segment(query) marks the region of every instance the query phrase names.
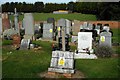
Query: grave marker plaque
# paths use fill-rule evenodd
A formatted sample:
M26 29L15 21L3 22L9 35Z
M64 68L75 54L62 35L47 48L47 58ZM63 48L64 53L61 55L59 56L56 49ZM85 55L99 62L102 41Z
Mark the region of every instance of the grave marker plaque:
M20 49L23 50L28 50L30 47L30 39L22 39L21 42Z
M53 51L52 53L52 57L51 61L50 68L48 68L48 71L51 72L66 73L68 73L73 74L74 72L74 68L73 70L74 66L74 63L73 54L74 56L73 52L61 51Z

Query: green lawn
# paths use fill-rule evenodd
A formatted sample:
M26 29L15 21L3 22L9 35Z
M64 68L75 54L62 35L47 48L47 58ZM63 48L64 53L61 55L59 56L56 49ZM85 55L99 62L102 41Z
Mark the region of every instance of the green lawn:
M55 20L57 20L61 18L63 18L73 20L79 20L83 21L90 20L94 21L97 20L95 15L87 14L74 13L70 14L59 14L45 13L33 13L34 19L36 21L40 21L40 20L42 21L46 21L48 17L49 18L55 18ZM24 16L23 15L19 15L19 20L21 21L22 20ZM10 16L10 19L13 20L14 19L13 16Z
M42 49L35 52L34 50L28 50L30 51L24 50L14 50L10 47L8 45L8 48L3 47L3 54L2 54L4 59L5 59L2 63L3 75L2 73L3 78L38 78L37 74L42 72L47 71L48 67L50 66L51 54L51 42L39 41L34 41L33 43L39 44L42 48ZM118 77L118 67L120 70L120 66L118 66L118 58L109 58L107 59L88 60L76 60L75 63L75 69L79 70L85 74L85 77L90 78L101 78L99 77L106 78L114 78ZM72 50L76 48L74 47L72 47ZM9 53L12 52L11 54Z

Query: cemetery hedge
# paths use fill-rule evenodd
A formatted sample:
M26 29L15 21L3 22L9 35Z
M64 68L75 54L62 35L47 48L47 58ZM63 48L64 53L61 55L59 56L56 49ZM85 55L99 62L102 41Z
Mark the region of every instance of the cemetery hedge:
M41 49L37 51L33 50L17 50L13 50L12 47L3 47L3 53L2 51L3 58L4 60L2 61L3 73L2 71L3 78L39 78L38 74L39 75L42 72L47 71L48 67L50 66L51 54L52 49L51 48L52 43L47 41L34 41L33 43L40 45L42 47ZM75 60L75 69L79 70L80 71L84 74L86 78L117 78L118 76L118 67L119 69L118 62L118 58L106 58L102 59L100 58L96 60ZM74 52L75 47L76 46L71 46L71 47Z
M96 15L88 14L75 13L67 14L59 14L45 13L33 13L34 19L36 21L46 21L47 19L48 18L53 17L51 18L55 18L55 20L57 20L61 18L64 18L72 20L79 20L84 21L89 20L93 21L97 20L96 17ZM24 16L25 15L19 15L19 20L22 21L22 20ZM10 15L10 19L13 21L14 18L13 15Z

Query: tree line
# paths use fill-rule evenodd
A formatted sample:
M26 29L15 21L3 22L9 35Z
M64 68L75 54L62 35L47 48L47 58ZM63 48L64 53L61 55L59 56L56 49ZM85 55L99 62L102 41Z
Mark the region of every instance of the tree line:
M120 11L120 2L77 2L61 3L62 4L54 3L47 3L45 4L42 2L29 3L23 2L7 2L4 4L2 4L2 12L14 12L14 8L17 8L17 12L22 12L27 13L25 12L30 12L35 13L33 12L42 13L52 13L53 11L60 10L69 10L75 13L91 14L92 14L96 15L98 20L120 20L120 13L119 15Z

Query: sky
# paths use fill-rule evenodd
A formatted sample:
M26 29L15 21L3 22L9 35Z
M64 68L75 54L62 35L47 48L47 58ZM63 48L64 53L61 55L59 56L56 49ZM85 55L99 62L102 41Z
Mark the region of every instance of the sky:
M33 3L39 1L41 1L45 3L67 3L71 1L75 2L77 0L0 0L0 1L2 4L8 2L20 2Z

